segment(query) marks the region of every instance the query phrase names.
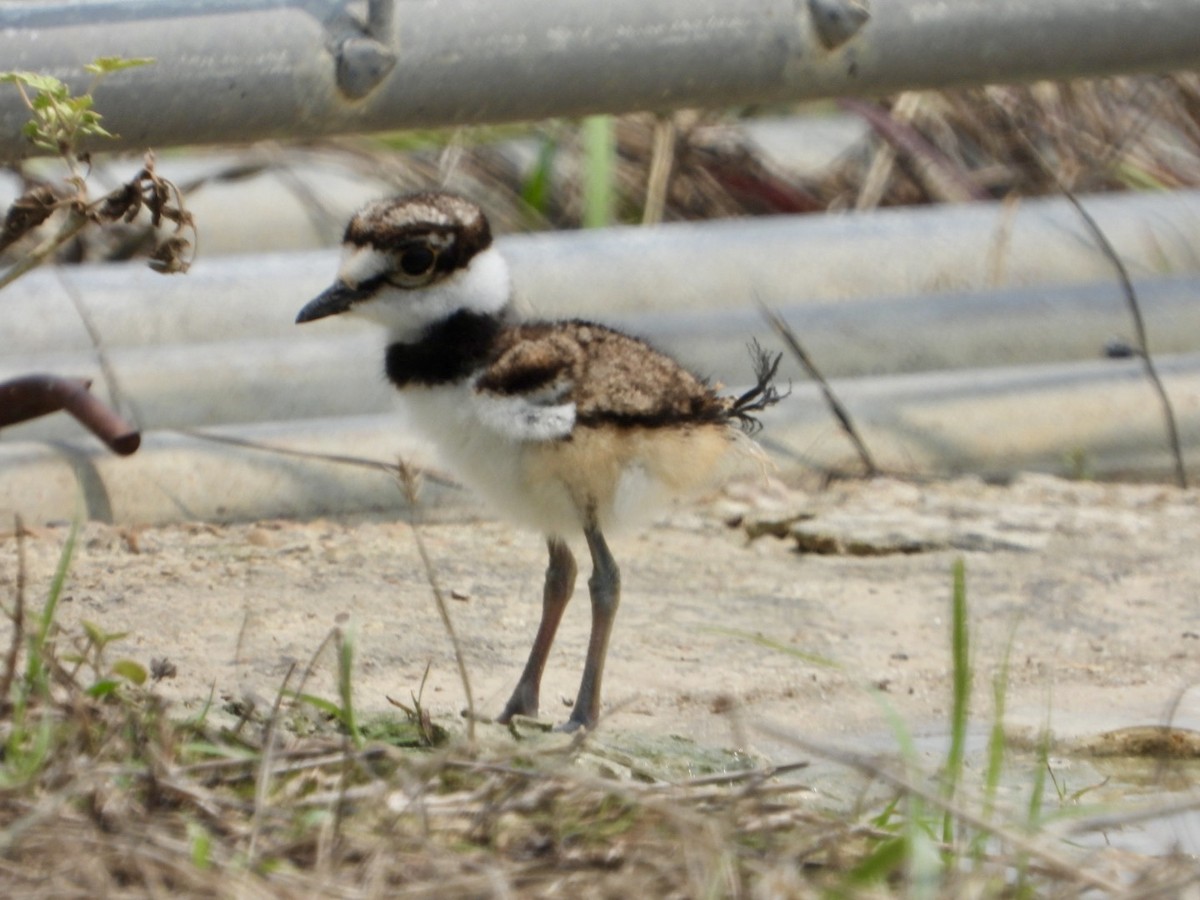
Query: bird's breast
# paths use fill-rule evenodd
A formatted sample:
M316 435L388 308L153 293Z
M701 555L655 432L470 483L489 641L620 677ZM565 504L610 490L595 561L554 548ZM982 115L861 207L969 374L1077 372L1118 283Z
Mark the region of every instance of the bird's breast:
M436 462L482 496L501 516L549 535L571 536L591 520L610 532L642 523L666 511L672 501L713 487L734 471L730 464L745 456L736 449L754 446L728 425L710 424L650 428L574 423L563 435L546 439L524 436L521 428L497 427L482 416L470 385L461 385L407 390L403 393L414 424L433 444Z

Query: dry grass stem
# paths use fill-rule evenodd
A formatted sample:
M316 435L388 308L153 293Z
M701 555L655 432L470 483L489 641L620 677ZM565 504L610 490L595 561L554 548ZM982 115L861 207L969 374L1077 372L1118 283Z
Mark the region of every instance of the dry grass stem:
M851 416L819 369L800 343L798 338L792 329L778 313L759 304L762 313L775 332L779 335L793 355L819 387L826 404L836 419L840 427L850 440L863 465L865 473L868 477L873 477L881 473L879 469L853 421Z
M419 473L402 460L398 464L398 473L412 512L411 529L422 564L442 622L452 645L467 705L466 715L468 740L473 743L475 739L475 705L463 649L449 614L449 608L417 521Z

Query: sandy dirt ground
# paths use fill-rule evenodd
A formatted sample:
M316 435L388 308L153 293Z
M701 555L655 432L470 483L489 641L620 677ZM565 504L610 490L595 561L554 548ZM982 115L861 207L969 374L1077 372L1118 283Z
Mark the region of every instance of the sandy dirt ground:
M623 571L624 593L605 676L605 729L683 736L712 747L738 746L777 759L796 754L753 729L760 720L813 737L860 744L888 735L887 704L919 731L943 731L950 691L949 617L953 561L966 561L977 722L991 716L991 677L1009 652L1008 722L1015 733L1049 723L1060 736L1163 721L1177 698L1176 724L1200 726L1200 692L1186 690L1200 679L1200 494L1162 486L1100 485L1028 475L1003 488L968 480L922 486L886 480L805 491L778 485L743 485L612 544ZM69 637L84 620L129 635L113 645L109 656L169 660L177 673L158 686L181 713L200 708L212 690L220 701L254 698L269 707L293 661L303 667L334 626L353 630L357 654L356 700L363 711L388 709L388 696L408 703L429 670L421 702L445 723L460 723L465 694L408 522L321 520L125 529L95 524L84 526L58 617ZM540 538L484 518L420 527L465 652L477 707L484 715L499 712L523 664L538 619L544 551ZM545 678L542 717L562 722L579 676L590 620L582 551L581 576ZM37 528L26 542L29 601L41 604L68 529ZM16 551L12 531L0 537L0 596L8 606L15 591ZM333 658L326 652L307 691L334 698ZM740 732L724 709L730 699L748 727Z

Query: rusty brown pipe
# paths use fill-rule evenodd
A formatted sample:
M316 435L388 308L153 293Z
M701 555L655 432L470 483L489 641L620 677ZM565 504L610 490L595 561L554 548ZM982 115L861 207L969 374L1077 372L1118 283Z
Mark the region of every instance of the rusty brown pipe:
M0 383L0 428L61 410L69 413L119 455L130 455L140 447L140 433L119 415L90 393L91 380L36 373Z

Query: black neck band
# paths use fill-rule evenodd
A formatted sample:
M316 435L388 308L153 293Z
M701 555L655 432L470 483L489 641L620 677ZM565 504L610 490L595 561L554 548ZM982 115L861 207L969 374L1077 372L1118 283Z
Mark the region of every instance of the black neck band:
M501 318L494 315L477 313L464 310L429 328L418 341L411 343L397 343L387 346L385 368L388 379L400 389L412 385L431 386L453 382L463 378L478 368L487 360L496 337L503 326Z

